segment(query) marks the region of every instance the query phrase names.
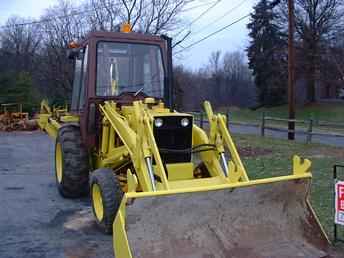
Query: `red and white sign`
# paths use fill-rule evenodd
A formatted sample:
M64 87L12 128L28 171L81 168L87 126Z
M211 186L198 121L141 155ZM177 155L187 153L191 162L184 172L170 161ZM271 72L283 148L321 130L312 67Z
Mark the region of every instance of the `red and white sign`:
M335 200L335 223L337 224L344 225L344 181L338 181L335 186L336 197Z

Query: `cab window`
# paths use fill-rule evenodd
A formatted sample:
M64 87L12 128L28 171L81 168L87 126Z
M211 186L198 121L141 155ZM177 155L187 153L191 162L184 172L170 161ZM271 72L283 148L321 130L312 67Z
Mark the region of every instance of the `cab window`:
M83 108L85 101L86 87L87 87L86 83L87 75L88 57L88 46L86 46L84 54L82 69L81 87L80 92L79 109L79 110Z
M78 55L76 56L74 66L74 73L73 86L72 99L71 110L73 111L77 111L83 108L85 98L86 90L86 78L87 74L88 54L88 46L84 47L86 48L81 49Z
M156 45L110 42L99 42L97 49L97 83L96 92L97 96L116 96L125 92L136 92L141 91L150 96L159 98L163 97L164 89L164 69L160 46Z

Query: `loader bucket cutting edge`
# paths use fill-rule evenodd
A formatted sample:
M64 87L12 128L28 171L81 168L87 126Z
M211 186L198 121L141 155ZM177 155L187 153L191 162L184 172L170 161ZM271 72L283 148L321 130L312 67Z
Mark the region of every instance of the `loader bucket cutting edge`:
M114 225L114 245L116 258L159 258L163 257L170 258L226 258L230 257L247 258L278 258L305 257L314 258L327 257L326 251L328 246L328 241L307 199L310 186L310 178L277 182L240 188L177 194L171 195L154 195L135 199L132 204L122 207L116 218Z

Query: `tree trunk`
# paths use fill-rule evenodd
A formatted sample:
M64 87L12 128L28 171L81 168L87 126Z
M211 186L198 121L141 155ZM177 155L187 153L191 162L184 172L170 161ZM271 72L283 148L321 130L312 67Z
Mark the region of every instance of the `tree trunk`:
M310 103L314 103L316 101L315 96L315 86L314 73L310 73L309 75L308 73L307 84L307 101Z
M306 73L307 93L307 102L310 103L314 103L316 100L316 77L317 79L316 73L317 59L318 57L317 44L314 39L313 41L309 42L306 44L307 48L305 48L308 53L307 52Z

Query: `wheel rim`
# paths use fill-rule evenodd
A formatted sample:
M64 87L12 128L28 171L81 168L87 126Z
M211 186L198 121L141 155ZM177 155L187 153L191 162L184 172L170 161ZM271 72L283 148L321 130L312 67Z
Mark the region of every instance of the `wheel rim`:
M93 184L92 189L92 199L94 211L97 219L101 222L103 218L104 214L103 203L100 188L98 184Z
M55 158L56 174L57 180L60 184L62 182L63 174L63 170L62 152L62 148L60 143L57 143L56 145Z

